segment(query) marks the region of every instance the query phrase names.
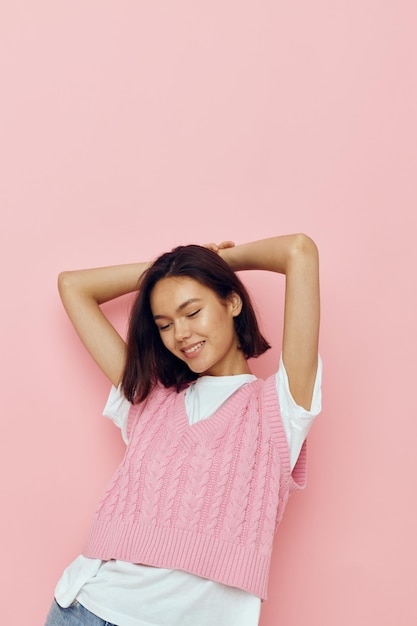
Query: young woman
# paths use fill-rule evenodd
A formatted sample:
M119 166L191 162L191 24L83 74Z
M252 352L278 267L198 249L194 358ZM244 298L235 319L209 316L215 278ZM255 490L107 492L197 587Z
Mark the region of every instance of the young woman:
M231 242L201 246L181 246L152 262L62 273L58 279L62 302L84 345L113 385L104 413L118 425L127 444L126 454L100 502L83 554L67 568L57 586L46 626L73 624L132 626L254 626L258 623L261 599L265 599L274 532L280 522L289 494L305 482L305 439L313 419L320 410L321 363L318 354L319 308L318 251L312 239L302 234L275 237L236 246ZM261 355L270 347L260 332L248 293L234 272L253 269L286 274L282 355L276 371L264 381L252 376L247 359ZM100 304L137 289L126 344L103 314Z

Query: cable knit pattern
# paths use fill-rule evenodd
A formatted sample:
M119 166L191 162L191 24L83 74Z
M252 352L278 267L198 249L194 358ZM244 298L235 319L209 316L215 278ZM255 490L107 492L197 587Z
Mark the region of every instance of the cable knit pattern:
M241 387L210 417L190 426L185 412L184 393L157 387L143 404L131 406L128 421L129 444L124 458L105 492L97 510L93 526L84 552L85 556L104 560L117 559L172 569L182 569L203 577L241 588L265 599L274 532L280 521L290 492L305 485L305 447L293 473L297 482L291 476L288 446L280 415L274 375L265 381L258 380Z

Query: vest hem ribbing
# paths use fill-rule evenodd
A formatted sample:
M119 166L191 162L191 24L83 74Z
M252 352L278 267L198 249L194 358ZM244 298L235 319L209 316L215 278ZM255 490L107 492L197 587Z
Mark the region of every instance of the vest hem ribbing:
M136 525L132 528L131 524L119 521L111 523L97 521L82 554L89 558L97 558L103 560L110 560L114 559L158 567L184 570L196 575L228 585L240 588L265 600L267 595L267 583L270 564L270 556L220 539L215 537L184 529L149 526L142 524Z

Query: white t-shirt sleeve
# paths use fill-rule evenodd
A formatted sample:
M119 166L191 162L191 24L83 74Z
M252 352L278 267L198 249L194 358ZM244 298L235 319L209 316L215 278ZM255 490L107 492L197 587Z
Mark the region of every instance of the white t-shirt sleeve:
M112 420L115 425L121 429L122 437L125 443L128 444L127 427L128 416L131 404L124 396L121 391L120 387L112 386L102 415Z
M296 463L303 444L307 436L312 423L321 410L321 396L322 362L320 356L318 358L318 364L310 411L308 411L301 406L297 405L290 392L288 377L281 354L279 368L276 377L277 390L280 406L283 424L287 437L290 452L291 466L292 470Z

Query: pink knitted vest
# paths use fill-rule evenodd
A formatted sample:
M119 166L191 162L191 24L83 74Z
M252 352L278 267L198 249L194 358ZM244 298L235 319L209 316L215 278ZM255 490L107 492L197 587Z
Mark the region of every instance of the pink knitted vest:
M281 519L290 491L305 484L305 446L291 477L288 447L280 416L274 375L265 381L258 380L242 387L226 401L213 416L190 426L185 411L184 394L158 387L143 404L131 406L128 422L129 444L124 458L108 487L98 507L92 529L84 552L85 556L104 560L115 559L171 569L182 569L203 577L243 589L265 599L274 533Z

